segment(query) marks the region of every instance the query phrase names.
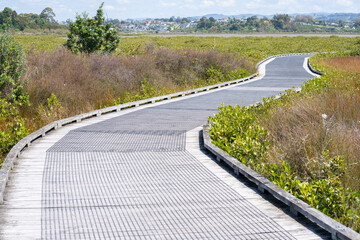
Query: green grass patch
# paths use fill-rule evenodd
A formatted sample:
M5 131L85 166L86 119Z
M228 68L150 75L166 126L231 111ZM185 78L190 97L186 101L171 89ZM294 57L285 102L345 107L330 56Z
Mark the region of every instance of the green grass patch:
M122 37L119 45L117 49L117 54L133 55L137 55L147 51L152 48L156 48L163 47L177 50L182 49L211 50L217 51L223 53L237 53L256 62L272 55L290 53L328 52L335 51L346 51L353 50L356 42L360 41L360 37L339 37L335 36L327 37L307 37L303 36L293 37L193 37L189 36L173 37L150 37L142 36L140 37ZM27 50L32 49L35 51L52 51L61 46L66 42L66 36L46 35L28 35L24 36L14 36Z
M52 52L53 51L59 47L64 45L66 43L66 39L67 39L66 35L63 36L61 35L16 35L14 37L18 42L24 46L24 49L28 52L31 50L36 52L43 51L48 51Z

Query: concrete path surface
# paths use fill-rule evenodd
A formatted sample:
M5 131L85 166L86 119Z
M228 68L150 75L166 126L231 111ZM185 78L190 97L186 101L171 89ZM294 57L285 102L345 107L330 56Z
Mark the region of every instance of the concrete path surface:
M290 56L268 61L266 67L266 76L241 84L209 92L149 105L101 116L63 127L38 140L23 152L10 176L9 183L6 190L4 205L0 206L0 239L325 239L329 237L320 229L300 217L295 219L277 204L270 202L245 182L234 177L200 150L199 133L201 124L206 123L208 116L213 115L221 103L247 105L252 104L266 97L277 94L291 87L299 87L306 79L314 77L303 68L305 56Z

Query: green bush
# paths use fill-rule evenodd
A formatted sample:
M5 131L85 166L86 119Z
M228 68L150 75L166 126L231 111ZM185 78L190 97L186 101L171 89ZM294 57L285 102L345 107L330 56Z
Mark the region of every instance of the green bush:
M258 124L253 113L250 109L254 107L241 107L237 105L233 107L231 106L222 106L219 108L220 112L213 117L208 118L211 125L211 129L210 133L215 144L233 156L239 159L243 163L251 167L256 170L260 167L264 161L270 143L267 138L268 132Z
M104 3L102 3L99 8L95 17L90 19L86 13L83 14L83 16L79 15L76 16L76 21L69 25L70 31L68 35L68 39L66 45L72 52L77 53L84 53L89 54L95 52L103 52L108 53L112 52L117 48L119 41L119 37L115 29L113 29L111 23L105 24L105 20L102 8Z
M0 149L0 164L5 156L16 143L22 138L28 134L28 130L26 129L24 120L19 113L19 107L28 104L28 95L23 90L26 83L22 81L22 77L25 72L24 64L25 60L24 53L22 49L22 46L15 42L13 38L9 35L5 34L6 35L0 35Z
M23 90L26 83L21 80L21 78L25 72L24 64L25 62L25 57L24 52L22 46L15 41L9 34L0 35L0 98L5 99L10 102L13 103L23 104L28 102L28 97Z
M25 125L24 119L20 115L18 109L16 105L8 102L4 99L0 98L0 165L2 164L3 160L6 155L10 150L17 142L28 134L28 131Z

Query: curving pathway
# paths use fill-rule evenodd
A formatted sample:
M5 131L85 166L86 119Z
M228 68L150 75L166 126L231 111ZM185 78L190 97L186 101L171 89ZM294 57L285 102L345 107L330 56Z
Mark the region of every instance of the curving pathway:
M216 164L199 149L198 127L207 122L207 117L217 112L219 103L247 105L263 100L262 98L278 94L291 87L300 87L305 80L313 77L303 66L305 56L290 56L273 59L266 62L266 75L242 84L178 99L141 107L99 117L61 128L35 142L30 148L23 152L11 174L5 197L4 205L0 206L0 239L320 239L328 237L320 230L299 218L295 219L289 216L286 211L264 199L258 192L237 179Z

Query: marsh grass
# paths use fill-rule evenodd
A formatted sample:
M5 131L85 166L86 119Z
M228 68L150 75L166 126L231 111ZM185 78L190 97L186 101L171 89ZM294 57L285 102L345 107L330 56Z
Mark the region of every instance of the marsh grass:
M356 56L354 57L339 57L324 59L320 61L320 63L329 67L334 68L338 70L346 71L351 72L355 72L360 73L360 56Z
M331 157L342 156L347 166L347 171L342 180L344 187L350 187L355 190L360 190L360 166L359 162L360 156L360 123L360 113L358 105L360 98L359 94L347 93L338 90L323 93L317 96L308 96L300 97L286 106L278 107L265 117L260 117L260 123L269 133L269 137L272 143L269 152L269 159L273 162L278 162L287 161L295 172L304 179L311 179L314 171L317 170L312 168L312 161L321 161L322 153L328 150Z
M47 123L56 119L73 115L116 104L175 92L229 80L243 77L255 71L252 62L235 54L222 54L211 51L181 50L171 50L163 48L150 48L138 55L108 55L104 54L82 55L75 55L63 48L59 48L52 53L44 52L30 52L27 59L27 72L25 78L30 79L26 90L29 94L31 106L21 110L31 129L36 129ZM48 101L57 102L63 110L52 115L46 111L54 105ZM209 74L207 69L213 69L216 74ZM57 97L56 101L50 99L53 93ZM238 69L244 69L240 73Z
M259 37L255 35L252 37L195 37L191 36L163 37L150 37L146 36L132 37L122 37L119 45L117 49L117 53L123 55L137 55L143 53L150 46L157 48L162 47L175 50L192 49L202 51L208 51L210 50L225 53L236 53L253 61L257 62L269 56L279 54L294 53L327 52L337 51L343 52L356 49L356 44L360 39L360 37L339 37L335 36L327 37L309 37L305 36L289 37ZM66 43L66 35L23 35L25 36L14 36L28 51L32 48L35 52L44 51L53 51Z

